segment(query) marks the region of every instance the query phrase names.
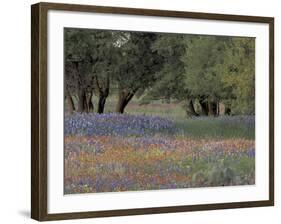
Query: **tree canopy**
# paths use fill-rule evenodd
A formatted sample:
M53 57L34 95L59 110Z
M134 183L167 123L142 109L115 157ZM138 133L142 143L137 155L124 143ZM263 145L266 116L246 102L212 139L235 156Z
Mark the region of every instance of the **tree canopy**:
M103 114L107 98L112 91L117 95L116 112L123 113L130 100L135 96L141 97L143 103L148 103L153 100L162 99L169 100L173 99L185 103L187 113L192 116L207 115L219 115L223 104L225 114L255 114L255 38L246 37L209 36L199 35L177 34L99 30L66 28L64 32L65 54L65 95L72 109L81 112L88 112L95 111ZM98 106L94 109L93 96L98 98ZM75 99L79 103L74 103Z

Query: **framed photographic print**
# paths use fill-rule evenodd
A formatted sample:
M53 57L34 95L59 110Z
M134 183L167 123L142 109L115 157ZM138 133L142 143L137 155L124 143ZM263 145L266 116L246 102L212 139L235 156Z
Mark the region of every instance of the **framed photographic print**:
M272 206L274 202L274 18L173 11L48 3L39 3L32 6L32 149L32 194L31 217L39 221L65 219L146 214L263 206Z

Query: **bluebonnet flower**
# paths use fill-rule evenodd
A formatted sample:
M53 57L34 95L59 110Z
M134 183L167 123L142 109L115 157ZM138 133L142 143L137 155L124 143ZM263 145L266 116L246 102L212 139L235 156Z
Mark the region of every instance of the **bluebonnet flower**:
M160 117L154 116L141 116L118 114L113 113L109 114L81 114L77 113L77 114L65 117L64 127L64 131L65 135L74 135L97 136L143 136L147 134L164 133L174 134L177 130L172 120Z

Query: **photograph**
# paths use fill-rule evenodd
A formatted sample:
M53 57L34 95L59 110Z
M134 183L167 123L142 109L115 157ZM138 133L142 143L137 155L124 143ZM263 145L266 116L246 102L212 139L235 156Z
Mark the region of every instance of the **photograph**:
M196 11L183 10L142 8L40 2L31 6L31 218L41 221L139 215L274 206L274 17L250 14L216 13L209 10Z
M204 35L191 33L171 33L77 28L73 27L64 27L63 33L64 67L64 194L101 193L112 192L160 190L212 187L224 187L256 184L255 166L255 37L243 36Z

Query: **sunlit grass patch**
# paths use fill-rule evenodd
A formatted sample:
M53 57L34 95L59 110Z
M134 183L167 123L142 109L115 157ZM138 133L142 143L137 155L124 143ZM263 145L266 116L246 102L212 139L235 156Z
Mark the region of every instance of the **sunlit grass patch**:
M187 119L179 120L178 118L176 121L176 126L182 131L184 135L196 138L218 138L222 139L227 138L238 138L255 139L255 120L254 116L232 116L234 117L226 116L220 117L206 117Z

